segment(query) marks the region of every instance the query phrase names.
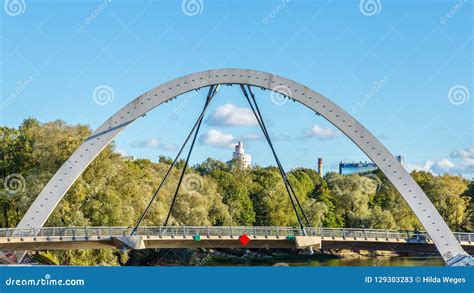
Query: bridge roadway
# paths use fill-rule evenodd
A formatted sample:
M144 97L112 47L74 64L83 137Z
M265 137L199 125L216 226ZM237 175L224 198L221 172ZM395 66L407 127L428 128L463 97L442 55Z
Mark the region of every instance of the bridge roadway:
M37 250L101 249L122 248L142 249L151 248L235 248L274 249L286 248L295 249L304 249L310 246L316 249L328 250L333 249L370 250L385 250L397 252L438 252L427 232L347 228L342 229L305 227L306 237L299 228L285 227L240 227L228 226L214 227L168 226L166 227L140 227L134 236L130 236L131 227L45 227L38 229L0 229L0 251ZM467 253L474 254L474 233L466 233L454 232L455 236ZM239 240L244 233L249 237L249 242L244 246Z

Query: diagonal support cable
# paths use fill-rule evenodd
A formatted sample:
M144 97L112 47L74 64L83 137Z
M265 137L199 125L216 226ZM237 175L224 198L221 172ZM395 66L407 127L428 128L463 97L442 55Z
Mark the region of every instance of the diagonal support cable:
M186 160L178 182L178 184L172 200L168 214L164 223L163 226L167 226L170 217L177 198L178 193L187 168L192 151L196 140L200 127L203 120L203 116L201 116L199 121L198 122L192 142L190 146ZM208 95L206 103L208 104L213 97L214 97L217 92L219 88L219 84L217 86L213 88L213 91L210 91Z
M130 236L133 236L138 228L141 224L152 205L159 193L164 184L171 172L171 171L176 164L180 156L193 133L198 126L202 120L210 102L210 101L217 91L216 86L212 85L209 89L206 100L205 104L201 113L190 132L184 142L174 160L167 171L160 184L156 191L155 191L146 208L142 214L138 221L132 230Z
M272 143L260 112L254 96L249 87L248 88L252 96L252 100L255 102L255 107L252 103L243 85L240 85L243 93L247 100L255 116L257 121L260 126L269 145L276 161L280 174L281 175L291 202L292 206L294 210L299 223L304 232L304 225L302 220L297 210L293 196L295 198L300 209L308 225L310 225L307 217L302 208L292 187L280 162Z
M308 226L311 226L310 221L309 221L307 216L303 209L301 204L285 171L284 170L282 165L278 157L276 157L277 163L281 172L284 176L295 199L299 208L300 208L301 212L303 215ZM259 116L265 132L267 140L272 147L273 147L269 134L262 116L255 98L255 96L252 91L250 86L248 84L247 86L248 90L252 99L256 109Z

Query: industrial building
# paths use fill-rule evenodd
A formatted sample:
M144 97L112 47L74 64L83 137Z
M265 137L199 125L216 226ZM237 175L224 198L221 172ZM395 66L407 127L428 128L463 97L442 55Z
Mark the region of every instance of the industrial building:
M378 167L372 162L364 161L366 162L342 162L342 160L339 164L339 174L345 175L357 173L364 173L373 171L378 169ZM395 157L401 164L403 167L404 163L404 157L400 155Z

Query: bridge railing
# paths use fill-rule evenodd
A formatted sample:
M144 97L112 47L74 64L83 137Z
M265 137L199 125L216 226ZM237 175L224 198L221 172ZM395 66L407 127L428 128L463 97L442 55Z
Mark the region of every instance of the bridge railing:
M184 237L193 236L197 234L204 236L229 236L238 238L241 235L246 234L250 237L279 236L277 237L299 236L303 235L302 230L298 228L292 227L260 226L251 227L233 226L171 226L139 227L134 235L149 236L172 237ZM431 238L426 232L422 231L391 230L375 229L351 228L327 228L305 227L306 235L321 237L325 239L366 240L401 240L417 242L424 241L431 242ZM112 237L129 236L132 230L132 227L45 227L38 229L28 229L0 228L0 237L4 237L8 238L15 237L99 237L103 238ZM455 236L461 243L474 243L474 233L454 232Z
M331 238L356 239L360 240L363 239L386 239L388 240L393 239L397 240L402 239L409 240L418 241L422 240L431 241L430 237L426 232L422 231L396 230L372 229L350 228L307 228L306 230L309 236L317 236L328 239ZM465 234L458 238L467 241L471 237L470 233L456 233L459 234Z
M249 236L282 236L282 237L302 235L301 230L297 228L285 227L277 227L273 226L263 227L262 226L256 227L229 226L211 227L194 226L171 227L145 227L137 229L136 235L149 235L165 237L166 236L178 237L183 236L193 236L197 234L207 236L227 236L238 237L241 235L246 234Z
M251 236L282 236L282 237L303 235L300 228L268 226L249 227L235 226L212 226L207 227L203 226L164 226L160 227L139 227L134 235L153 236L171 236L175 237L184 236L193 236L197 234L208 236L233 236L238 237L243 234ZM101 236L129 236L132 230L132 227L45 227L40 229L36 229L32 228L28 229L0 229L0 237L78 237Z

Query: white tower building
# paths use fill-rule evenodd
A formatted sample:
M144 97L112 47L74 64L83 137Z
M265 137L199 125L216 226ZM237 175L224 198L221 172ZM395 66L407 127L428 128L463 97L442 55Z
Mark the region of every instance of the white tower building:
M251 165L251 155L247 154L245 154L244 146L242 141L239 141L237 145L235 146L235 150L233 153L233 159L240 159L240 160L242 163L241 169L246 169L250 167Z

